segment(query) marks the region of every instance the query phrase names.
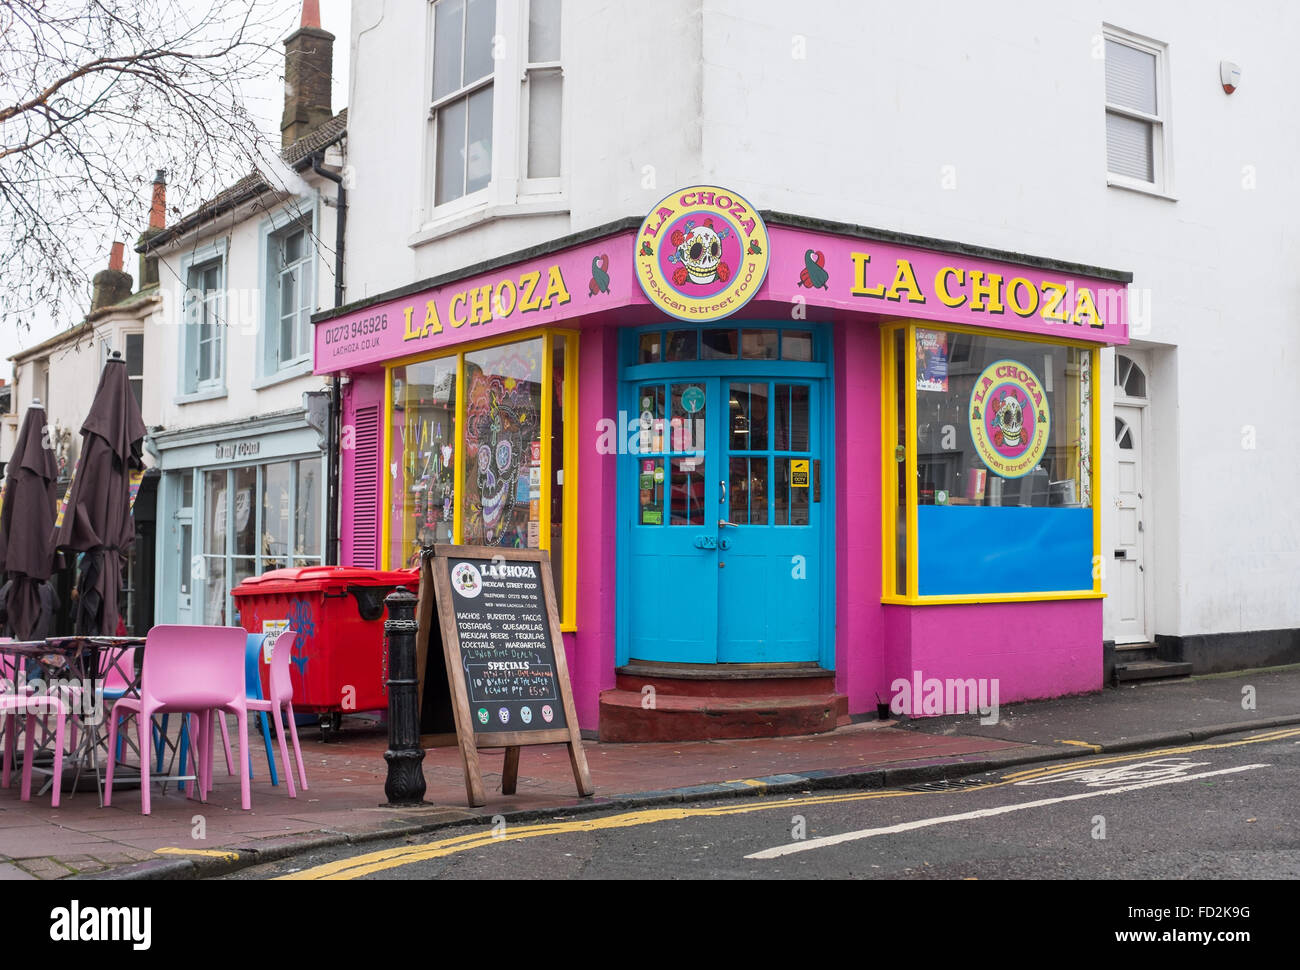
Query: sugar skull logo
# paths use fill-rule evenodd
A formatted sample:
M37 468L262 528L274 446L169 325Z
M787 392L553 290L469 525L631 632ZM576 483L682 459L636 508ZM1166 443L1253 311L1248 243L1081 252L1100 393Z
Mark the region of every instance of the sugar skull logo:
M747 201L724 187L692 186L677 191L660 201L641 224L635 256L636 279L651 302L672 316L695 323L719 320L737 311L758 293L768 269L770 246L765 225Z
M486 433L480 440L477 451L477 482L482 514L483 542L490 545L499 543L510 522L514 507L517 482L522 461L521 422L514 409L500 403L493 393L487 417Z
M1000 403L996 410L994 441L998 441L1007 448L1017 448L1021 443L1024 429L1022 405L1017 392L1013 389L1008 389L1000 399Z
M1036 375L1020 362L1003 359L995 362L984 369L977 379L971 395L969 425L975 449L988 469L1002 478L1018 478L1031 472L1044 457L1050 430L1050 407L1048 397Z
M673 276L673 283L678 286L683 286L688 282L700 285L708 285L717 281L726 282L730 279L731 271L729 264L722 259L722 243L731 233L724 227L715 231L713 218L708 218L699 226L692 219L686 222L683 229L673 230L670 239L676 250L669 256L669 262L679 265Z

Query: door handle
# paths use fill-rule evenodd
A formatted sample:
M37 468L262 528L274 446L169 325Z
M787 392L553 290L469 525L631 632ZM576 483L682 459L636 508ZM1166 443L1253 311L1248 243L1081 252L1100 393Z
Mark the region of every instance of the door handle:
M719 481L720 489L720 493L719 504L725 506L727 502L727 483L725 479Z
M719 528L727 527L734 528L739 528L738 524L728 521L724 519L719 519L718 524Z

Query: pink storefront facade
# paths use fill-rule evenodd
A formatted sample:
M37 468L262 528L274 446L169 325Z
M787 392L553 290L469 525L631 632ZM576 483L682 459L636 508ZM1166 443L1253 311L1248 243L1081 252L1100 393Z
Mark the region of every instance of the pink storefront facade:
M722 218L701 218L695 204L717 200L682 190L667 207L412 286L315 318L315 371L343 375L341 564L402 569L425 542L459 541L547 548L554 564L568 660L581 727L616 741L823 731L889 703L897 714L963 713L990 694L995 703L1097 690L1104 686L1100 580L1097 349L1127 342L1125 273L750 209L739 197ZM808 719L810 695L823 699L821 718Z

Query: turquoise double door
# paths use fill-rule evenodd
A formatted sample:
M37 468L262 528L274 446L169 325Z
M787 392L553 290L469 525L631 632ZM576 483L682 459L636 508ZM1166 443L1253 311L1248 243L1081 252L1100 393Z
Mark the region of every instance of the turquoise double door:
M624 570L620 582L622 659L688 663L774 663L819 661L829 666L824 517L829 504L829 472L823 452L824 366L812 363L691 362L626 367L622 389L628 432L619 478Z

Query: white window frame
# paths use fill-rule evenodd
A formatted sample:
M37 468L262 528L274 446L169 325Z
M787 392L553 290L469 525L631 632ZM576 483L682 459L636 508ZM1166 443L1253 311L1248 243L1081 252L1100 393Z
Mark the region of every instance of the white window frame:
M318 191L315 195L295 198L263 220L259 228L259 290L262 295L259 311L262 323L257 341L255 375L252 386L256 390L308 373L311 369L314 334L309 322L298 355L286 360L279 360L280 292L279 252L285 236L300 227L307 235L303 261L308 267L305 288L308 305L314 309L320 306L320 292L322 251L319 237L321 196Z
M523 0L520 41L522 82L520 94L520 112L518 166L521 196L559 196L563 191L563 175L566 170L565 134L569 127L565 122L565 91L563 66L565 28L564 13L561 11L561 45L560 60L534 62L530 60L531 53L528 49L531 0ZM560 173L556 176L532 178L528 176L528 151L531 97L530 86L534 75L558 75L561 83Z
M225 239L189 254L182 262L180 276L182 287L179 311L182 339L177 403L186 403L226 396L226 355L228 348L224 330L229 325L225 315L226 301L225 291L227 272ZM210 299L205 298L202 305L213 307L217 348L214 361L220 370L206 379L200 379L197 373L198 355L200 351L197 325L191 315L191 295L193 274L203 273L212 268L217 269L217 285ZM191 380L191 364L196 368Z
M499 162L500 97L502 85L497 85L496 80L502 69L502 61L498 60L491 72L435 100L430 100L428 111L428 127L429 163L426 167L426 193L428 210L443 216L451 216L490 201L501 172ZM465 100L468 114L468 100L474 94L488 87L493 88L493 141L491 174L487 186L441 204L436 203L437 156L438 152L437 137L438 115L443 108ZM424 75L427 97L432 98L436 41L435 33L436 7L446 0L430 0L428 7L428 48L427 69ZM503 14L508 15L509 0L497 0L495 14L494 45L498 36L509 36L503 26ZM464 65L464 50L462 45L461 61ZM466 22L462 19L462 33L466 28ZM467 14L468 0L464 1Z
M1103 24L1103 52L1106 40L1155 56L1156 103L1157 114L1149 114L1105 101L1105 114L1115 114L1152 125L1152 162L1153 182L1111 172L1107 163L1107 186L1137 191L1174 200L1174 181L1172 139L1172 114L1170 104L1170 58L1168 44L1107 24ZM1103 66L1103 98L1105 81Z
M552 178L527 179L527 84L529 70L560 70L560 62L527 65L528 0L496 0L496 34L505 55L495 61L494 72L433 102L432 95L435 43L435 0L427 0L424 84L424 160L421 170L420 205L407 243L413 248L482 222L505 217L567 213L568 126L562 119L560 176ZM493 87L493 146L491 178L487 187L436 206L437 109L489 85ZM561 118L566 118L567 94L562 88ZM565 20L561 14L562 52Z

